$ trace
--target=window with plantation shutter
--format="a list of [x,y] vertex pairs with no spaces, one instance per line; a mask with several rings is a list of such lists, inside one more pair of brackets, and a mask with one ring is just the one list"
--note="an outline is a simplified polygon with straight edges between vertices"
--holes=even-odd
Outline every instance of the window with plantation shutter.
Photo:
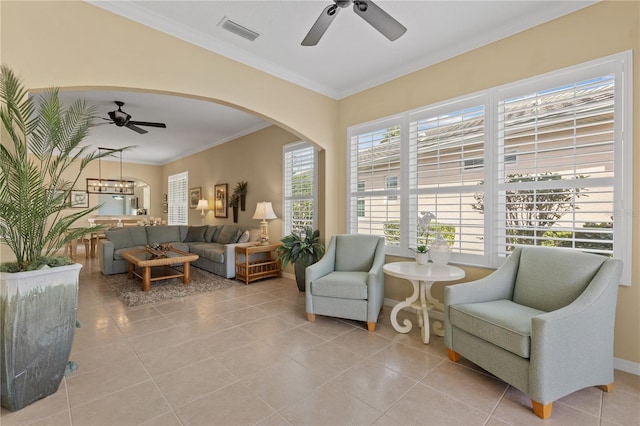
[[183,172],[168,177],[168,225],[188,225],[188,172]]
[[284,146],[283,171],[283,187],[284,191],[283,210],[283,235],[288,235],[293,232],[300,233],[304,227],[309,226],[317,229],[317,200],[316,196],[317,190],[317,181],[316,170],[317,156],[315,148],[308,143],[300,142]]
[[[484,192],[482,183],[484,170],[481,162],[476,161],[485,157],[485,105],[473,105],[475,99],[469,99],[470,106],[458,110],[450,106],[428,109],[411,114],[409,141],[409,196],[408,217],[410,234],[408,246],[412,249],[419,245],[429,245],[438,232],[448,241],[453,252],[461,256],[484,254],[484,218],[480,213],[470,208],[473,203],[475,194]],[[422,217],[431,218],[427,229],[421,229],[418,222]],[[470,170],[466,167],[471,160],[475,167]],[[459,107],[464,105],[458,104],[453,107]]]
[[375,128],[364,129],[350,138],[350,155],[351,159],[349,183],[350,205],[350,232],[384,236],[387,247],[400,247],[400,198],[401,185],[398,178],[401,174],[400,166],[401,154],[400,121],[391,120],[386,123],[380,123]]
[[[544,86],[539,90],[529,91],[526,84],[518,94],[515,89],[508,90],[509,96],[498,100],[499,148],[497,152],[497,235],[500,256],[520,245],[537,245],[575,248],[612,256],[614,243],[613,228],[615,183],[614,176],[615,155],[614,128],[615,106],[615,75],[610,73],[549,88]],[[518,152],[518,161],[514,164],[506,164],[502,151]]]
[[452,262],[498,267],[514,247],[528,245],[549,246],[590,252],[623,259],[623,284],[630,284],[632,199],[631,150],[632,94],[631,51],[428,106],[374,122],[349,128],[348,232],[385,235],[388,254],[411,256],[418,245],[428,245],[439,231],[448,242],[453,252]]

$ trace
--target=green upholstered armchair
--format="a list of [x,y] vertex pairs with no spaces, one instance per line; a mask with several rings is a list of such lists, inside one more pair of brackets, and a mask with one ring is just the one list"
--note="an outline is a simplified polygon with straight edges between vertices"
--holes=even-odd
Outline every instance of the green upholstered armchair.
[[613,348],[615,313],[618,287],[622,266],[622,261],[598,255],[556,248],[522,247],[514,250],[503,265],[492,274],[478,281],[446,287],[444,300],[445,330],[445,342],[450,360],[456,361],[462,356],[530,396],[535,414],[544,419],[551,415],[553,401],[585,387],[597,386],[606,391],[612,391],[613,373]]
[[332,237],[326,253],[320,261],[306,268],[306,312],[309,321],[315,321],[315,314],[365,321],[369,331],[374,331],[384,298],[384,238],[371,235],[337,235]]

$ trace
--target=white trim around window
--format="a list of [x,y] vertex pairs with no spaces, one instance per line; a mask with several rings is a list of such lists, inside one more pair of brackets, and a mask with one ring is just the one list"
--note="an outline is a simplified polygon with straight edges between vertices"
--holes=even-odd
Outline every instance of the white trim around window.
[[188,225],[188,172],[182,172],[168,177],[168,225]]
[[313,145],[302,141],[283,146],[283,237],[293,232],[300,233],[304,227],[308,226],[317,229],[317,151]]

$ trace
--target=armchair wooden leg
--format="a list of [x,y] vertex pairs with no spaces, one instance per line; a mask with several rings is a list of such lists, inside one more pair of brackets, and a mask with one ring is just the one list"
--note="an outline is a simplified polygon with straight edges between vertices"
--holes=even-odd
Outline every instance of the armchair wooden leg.
[[533,408],[534,413],[539,417],[543,419],[548,419],[551,415],[552,410],[553,402],[547,403],[549,404],[543,405],[543,404],[533,400],[531,400]]
[[376,323],[374,322],[367,322],[368,331],[370,332],[374,332],[376,327]]
[[447,351],[448,357],[451,361],[456,362],[460,359],[460,355],[456,352],[448,348],[447,347]]
[[315,320],[315,314],[311,313],[307,313],[307,320],[310,322],[314,322]]
[[612,392],[613,390],[613,383],[611,383],[606,385],[600,385],[596,387],[599,388],[599,389],[605,392]]

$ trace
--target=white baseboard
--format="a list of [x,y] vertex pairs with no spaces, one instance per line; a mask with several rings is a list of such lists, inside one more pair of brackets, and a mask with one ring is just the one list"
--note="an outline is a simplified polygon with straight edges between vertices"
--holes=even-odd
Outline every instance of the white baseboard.
[[628,373],[640,376],[640,364],[618,358],[614,358],[614,368]]
[[293,280],[295,280],[295,274],[290,273],[282,271],[281,274],[282,277],[285,278]]
[[[640,364],[618,358],[614,358],[614,368],[628,373],[640,376]],[[429,309],[429,317],[436,320],[444,321],[444,317],[441,311]],[[391,299],[385,298],[384,301],[384,305],[393,308],[399,301]],[[404,309],[416,311],[411,307],[408,307]]]

